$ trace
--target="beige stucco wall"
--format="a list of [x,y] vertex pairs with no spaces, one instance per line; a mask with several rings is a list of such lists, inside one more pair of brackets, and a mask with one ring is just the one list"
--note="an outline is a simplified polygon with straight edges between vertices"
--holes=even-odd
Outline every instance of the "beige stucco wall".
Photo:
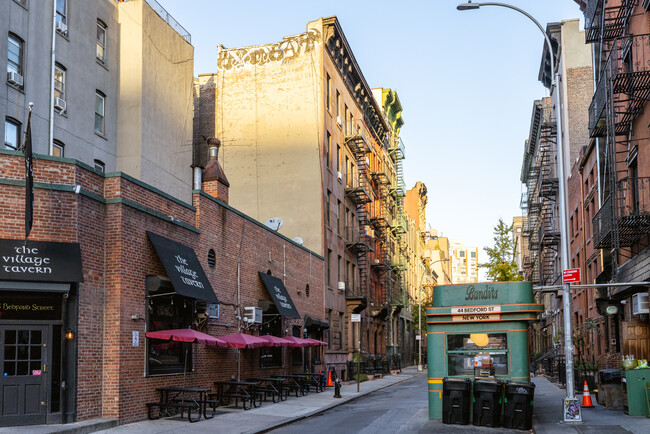
[[193,47],[152,10],[144,1],[121,2],[119,10],[119,22],[122,42],[120,46],[120,78],[118,126],[117,169],[135,177],[171,195],[187,202],[191,202],[192,176],[191,170],[193,102],[192,88],[193,72]]
[[[284,60],[253,63],[243,62],[230,68],[221,67],[214,82],[216,106],[215,115],[215,134],[222,142],[219,158],[230,184],[230,204],[262,222],[272,217],[280,217],[284,222],[279,232],[291,238],[301,236],[305,246],[323,255],[322,230],[323,226],[322,197],[322,181],[320,151],[323,139],[322,114],[320,110],[322,73],[320,50],[314,49],[289,57],[286,50]],[[250,53],[268,52],[273,44],[265,46],[243,48]],[[199,81],[202,85],[213,76],[199,76]],[[320,48],[323,44],[320,40],[315,43],[315,48]]]

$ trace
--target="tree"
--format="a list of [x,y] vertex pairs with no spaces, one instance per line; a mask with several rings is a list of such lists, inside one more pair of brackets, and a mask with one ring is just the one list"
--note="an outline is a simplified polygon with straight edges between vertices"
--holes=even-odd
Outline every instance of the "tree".
[[479,266],[483,268],[487,268],[486,276],[489,281],[518,281],[522,279],[515,261],[516,241],[512,238],[513,227],[505,224],[501,218],[498,223],[494,228],[494,247],[484,247],[484,251],[488,254],[489,261]]

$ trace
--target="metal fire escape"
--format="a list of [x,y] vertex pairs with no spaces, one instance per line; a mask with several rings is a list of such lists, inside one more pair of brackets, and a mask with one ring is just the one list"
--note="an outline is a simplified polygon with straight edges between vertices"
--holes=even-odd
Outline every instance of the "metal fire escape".
[[601,164],[601,189],[604,199],[599,211],[593,218],[594,236],[594,246],[611,252],[611,270],[618,270],[619,254],[627,254],[620,249],[635,246],[645,247],[650,233],[650,177],[639,177],[636,164],[639,141],[645,139],[634,137],[634,124],[650,97],[650,34],[626,35],[628,24],[638,0],[622,0],[617,6],[605,7],[604,0],[588,1],[585,14],[587,42],[597,42],[597,51],[601,59],[597,73],[599,78],[589,110],[589,130],[591,138],[600,138],[604,144],[604,160]]
[[378,277],[376,284],[375,300],[373,300],[376,306],[384,306],[387,302],[386,297],[389,284],[389,272],[391,265],[390,253],[392,248],[392,240],[390,236],[390,224],[391,220],[389,207],[391,199],[390,194],[390,189],[391,181],[381,160],[377,158],[375,170],[371,174],[373,187],[376,194],[376,200],[372,202],[371,207],[372,211],[370,220],[375,234],[374,241],[374,251],[371,260],[371,267]]
[[402,161],[405,157],[404,149],[404,145],[401,139],[396,138],[389,149],[389,154],[394,165],[395,169],[395,183],[391,188],[390,193],[394,200],[394,215],[390,228],[391,234],[394,240],[394,247],[391,266],[392,276],[392,290],[390,294],[390,305],[400,308],[404,307],[406,302],[406,280],[402,274],[406,269],[406,246],[404,236],[407,231],[407,222],[404,209],[404,198],[406,194],[406,187],[403,172],[403,165]]
[[372,202],[371,187],[369,176],[369,159],[367,155],[371,152],[369,139],[365,137],[360,128],[345,137],[345,143],[354,157],[356,165],[355,173],[351,174],[345,189],[345,194],[355,204],[357,217],[356,221],[346,228],[346,248],[357,255],[358,281],[356,285],[346,285],[346,300],[355,300],[358,304],[354,311],[361,312],[367,305],[369,272],[368,265],[368,254],[371,250],[371,236],[370,219],[368,213],[368,204]]
[[542,100],[542,104],[536,108],[541,112],[540,120],[538,157],[540,169],[539,184],[539,195],[541,199],[541,220],[539,237],[541,256],[541,271],[540,280],[543,285],[551,285],[557,283],[560,275],[558,266],[559,260],[558,250],[560,241],[559,212],[557,204],[559,181],[557,171],[557,140],[555,111],[548,100]]

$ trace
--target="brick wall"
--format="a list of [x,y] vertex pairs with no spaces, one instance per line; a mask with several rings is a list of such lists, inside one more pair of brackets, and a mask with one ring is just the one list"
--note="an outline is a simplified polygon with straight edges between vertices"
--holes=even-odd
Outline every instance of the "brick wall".
[[[163,267],[145,233],[151,231],[193,248],[221,303],[220,319],[209,322],[203,332],[218,336],[237,332],[236,305],[257,306],[260,300],[271,300],[257,273],[268,271],[283,280],[302,318],[298,320],[285,320],[283,326],[291,331],[293,325],[302,325],[305,315],[323,320],[323,259],[205,193],[195,193],[192,205],[179,202],[126,176],[110,174],[105,177],[94,173],[86,167],[65,161],[37,158],[34,164],[35,188],[35,217],[31,240],[80,243],[85,281],[79,287],[79,321],[76,341],[78,348],[77,418],[83,420],[98,417],[115,417],[124,423],[146,418],[145,403],[157,400],[156,387],[183,384],[182,375],[145,377],[145,322],[131,320],[133,314],[146,318],[145,279],[148,274],[164,275]],[[3,216],[0,238],[24,239],[24,194],[22,158],[0,153],[0,211]],[[237,370],[237,351],[233,349],[214,349],[194,345],[194,372],[186,375],[186,385],[210,387],[213,381],[230,378]],[[284,368],[259,370],[258,350],[241,350],[241,377],[287,372],[289,350],[285,350]],[[210,248],[216,252],[216,266],[210,269],[207,259]],[[132,331],[140,331],[141,342],[137,348],[132,345]],[[71,189],[76,183],[81,185],[82,193],[76,196]],[[308,283],[310,287],[309,297],[303,290]]]

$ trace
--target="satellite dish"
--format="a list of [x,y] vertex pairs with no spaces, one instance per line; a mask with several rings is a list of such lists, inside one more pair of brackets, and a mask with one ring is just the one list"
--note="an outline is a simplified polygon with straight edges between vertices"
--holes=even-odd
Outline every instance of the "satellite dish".
[[303,239],[300,237],[296,237],[292,239],[294,242],[300,245],[303,245]]
[[282,219],[278,217],[274,217],[266,220],[265,223],[266,226],[276,231],[277,231],[282,227],[283,223]]

